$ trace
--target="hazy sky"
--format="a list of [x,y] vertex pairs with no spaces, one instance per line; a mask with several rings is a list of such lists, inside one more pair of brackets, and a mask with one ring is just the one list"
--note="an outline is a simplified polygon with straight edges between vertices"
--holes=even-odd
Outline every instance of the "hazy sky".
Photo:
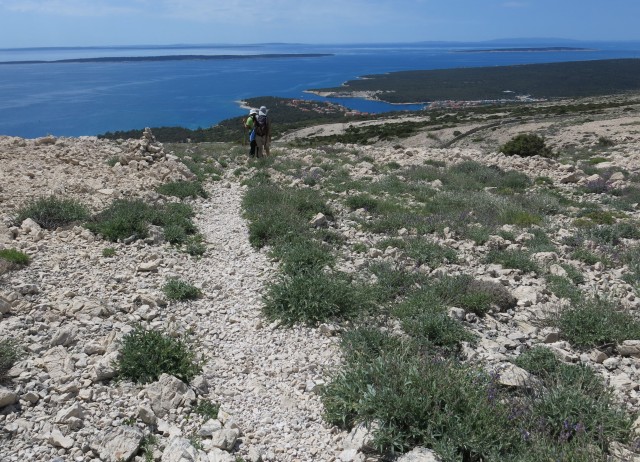
[[313,43],[402,42],[409,41],[471,41],[510,38],[550,37],[589,40],[639,40],[640,0],[242,0],[0,0],[0,48],[43,46],[120,45],[139,44],[300,42]]

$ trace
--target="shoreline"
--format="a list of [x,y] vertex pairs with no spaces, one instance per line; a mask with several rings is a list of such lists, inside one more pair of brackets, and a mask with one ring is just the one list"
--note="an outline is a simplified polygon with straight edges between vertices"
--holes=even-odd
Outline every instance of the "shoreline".
[[49,64],[90,63],[117,63],[140,62],[182,61],[213,60],[252,59],[302,58],[334,56],[330,53],[273,53],[271,54],[231,55],[184,55],[152,56],[124,57],[107,57],[85,58],[78,58],[55,60],[34,60],[12,61],[1,61],[0,65]]
[[406,102],[392,102],[386,101],[377,97],[377,94],[386,92],[382,91],[368,91],[338,92],[315,90],[304,90],[303,93],[313,94],[325,98],[352,98],[383,103],[395,106],[422,105],[428,105],[432,103],[432,101]]

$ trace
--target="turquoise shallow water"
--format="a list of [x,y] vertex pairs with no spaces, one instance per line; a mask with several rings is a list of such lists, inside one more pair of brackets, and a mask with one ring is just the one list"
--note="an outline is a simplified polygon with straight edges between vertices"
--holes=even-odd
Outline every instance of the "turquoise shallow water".
[[[301,45],[280,45],[205,47],[142,47],[0,50],[0,61],[50,60],[112,56],[150,56],[206,54],[327,53],[332,56],[297,58],[200,60],[188,61],[57,63],[0,65],[0,134],[27,137],[35,137],[51,134],[59,136],[93,135],[110,131],[157,126],[207,127],[227,118],[244,114],[237,101],[250,97],[268,95],[312,99],[323,99],[306,93],[305,89],[335,86],[359,76],[403,70],[486,66],[531,63],[640,57],[640,43],[588,44],[575,45],[592,51],[511,52],[505,53],[485,52],[461,53],[453,51],[487,49],[487,44],[446,46],[422,44],[317,46]],[[332,99],[351,108],[367,112],[381,112],[400,109],[418,109],[419,105],[407,107],[356,99]]]

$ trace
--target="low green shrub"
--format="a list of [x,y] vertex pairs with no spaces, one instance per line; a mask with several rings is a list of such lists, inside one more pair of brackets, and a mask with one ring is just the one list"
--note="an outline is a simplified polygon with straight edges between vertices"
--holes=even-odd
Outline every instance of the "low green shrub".
[[153,209],[141,200],[133,200],[119,199],[114,201],[111,205],[91,219],[86,225],[92,232],[100,234],[107,240],[114,242],[132,237],[139,239],[145,238],[148,234],[148,224],[151,220],[153,216]]
[[577,390],[584,392],[593,397],[597,397],[603,394],[607,391],[602,378],[590,367],[583,365],[574,365],[561,362],[550,349],[542,346],[536,346],[524,352],[514,360],[514,363],[542,380],[545,387],[562,386],[572,386]]
[[440,301],[438,296],[430,289],[425,289],[412,294],[394,308],[393,313],[401,322],[403,329],[416,343],[432,352],[439,351],[444,354],[459,352],[463,342],[471,342],[475,341],[475,336],[470,332],[458,321],[450,317],[447,312],[447,307]]
[[348,207],[353,210],[360,209],[364,209],[372,213],[376,212],[379,206],[379,200],[374,198],[367,194],[357,194],[359,195],[348,196],[345,202]]
[[333,247],[339,247],[345,244],[348,240],[341,232],[330,229],[322,228],[314,230],[312,234],[314,238],[318,239],[323,242]]
[[198,234],[188,236],[184,244],[184,251],[190,255],[198,257],[204,255],[206,252],[206,246],[203,240],[203,236]]
[[332,266],[335,261],[335,258],[325,244],[319,242],[315,240],[300,236],[297,238],[293,238],[285,245],[275,245],[272,249],[272,254],[281,261],[281,269],[284,274],[294,275],[300,272],[319,271],[326,266]]
[[[604,198],[604,202],[619,210],[627,211],[631,211],[635,210],[635,204],[640,203],[640,187],[633,185],[622,188],[611,190],[612,197],[608,198]],[[638,178],[636,178],[635,180],[637,185]]]
[[517,155],[523,157],[528,157],[538,155],[544,157],[554,157],[554,156],[550,148],[546,146],[544,138],[538,135],[532,134],[519,134],[513,138],[501,147],[499,151],[507,155]]
[[490,281],[478,280],[468,275],[461,275],[457,276],[443,276],[434,281],[432,288],[439,299],[444,303],[450,306],[454,306],[466,309],[480,315],[484,314],[494,308],[504,311],[515,306],[516,300],[505,287],[498,283]]
[[532,253],[545,252],[557,252],[557,248],[555,244],[551,241],[544,229],[538,228],[533,228],[528,231],[534,236],[523,244],[527,247],[526,248]]
[[614,401],[611,392],[603,386],[602,380],[587,367],[562,365],[546,352],[537,350],[521,355],[517,362],[540,379],[531,391],[514,392],[498,385],[498,374],[490,374],[457,361],[419,353],[411,342],[369,329],[348,335],[343,343],[346,365],[335,373],[322,395],[326,418],[329,423],[348,429],[359,423],[374,424],[373,443],[379,453],[390,455],[407,451],[416,446],[432,447],[443,461],[508,461],[529,462],[545,460],[559,460],[582,462],[605,459],[609,444],[615,440],[627,442],[631,420]]
[[198,359],[192,343],[188,337],[175,338],[160,331],[146,329],[141,326],[137,326],[122,338],[119,357],[116,363],[119,377],[139,383],[149,383],[157,380],[164,373],[172,375],[187,383],[202,371],[202,360]]
[[181,203],[168,203],[164,207],[156,208],[151,216],[151,223],[155,225],[161,226],[165,229],[170,226],[179,227],[183,229],[185,234],[190,235],[195,233],[197,229],[191,219],[196,215],[193,209],[189,204]]
[[576,250],[571,254],[572,258],[583,262],[589,265],[593,265],[599,262],[603,262],[603,259],[593,252],[589,251],[590,250],[580,248]]
[[366,244],[360,242],[356,242],[352,247],[352,251],[356,253],[360,253],[361,254],[367,252],[368,247],[367,246]]
[[602,225],[613,225],[616,221],[616,217],[614,213],[609,211],[597,210],[587,210],[582,213],[578,213],[578,217],[583,218],[589,219],[592,223]]
[[548,348],[538,346],[524,352],[515,359],[514,363],[518,366],[533,374],[538,376],[554,374],[559,370],[562,364],[556,357],[554,353]]
[[170,278],[162,288],[162,290],[166,297],[170,300],[182,301],[185,300],[192,300],[200,298],[202,294],[201,290],[196,287],[176,278]]
[[367,363],[384,354],[385,352],[398,350],[402,347],[403,343],[402,339],[391,335],[371,326],[360,326],[353,329],[347,330],[343,335],[341,341],[341,347],[344,353],[344,358],[347,365],[357,365],[361,363]]
[[7,372],[24,356],[24,352],[16,341],[11,339],[4,338],[0,340],[0,383],[4,382],[7,378]]
[[559,264],[566,272],[567,276],[571,281],[575,286],[585,283],[585,278],[583,273],[574,266],[569,264]]
[[116,255],[116,249],[112,247],[107,247],[102,250],[102,256],[105,257],[112,257]]
[[619,244],[623,238],[630,239],[636,239],[640,238],[640,228],[637,223],[629,221],[624,221],[609,225],[600,225],[592,227],[588,231],[588,237],[601,245],[609,245],[614,246]]
[[13,265],[23,266],[30,264],[30,259],[28,255],[22,252],[15,249],[0,249],[0,259],[1,259]]
[[308,222],[316,213],[322,213],[328,217],[332,217],[332,212],[323,199],[316,191],[281,188],[272,184],[268,179],[253,178],[252,185],[244,196],[243,205],[246,217],[249,221],[249,240],[254,247],[260,248],[266,245],[273,244],[276,240],[285,242],[290,239],[310,232]]
[[440,264],[448,262],[452,263],[456,262],[457,258],[455,250],[440,245],[420,238],[412,238],[407,241],[405,253],[419,265],[423,265],[436,266]]
[[538,266],[531,258],[529,253],[521,250],[492,250],[487,255],[485,261],[491,264],[499,264],[506,268],[521,270],[526,273],[531,272],[539,272],[540,270]]
[[429,282],[428,277],[421,273],[416,272],[397,267],[392,264],[386,262],[384,263],[375,263],[369,266],[369,271],[375,275],[377,279],[377,283],[373,289],[377,299],[382,302],[387,302],[394,301],[396,298],[405,296],[417,288],[428,285]]
[[145,436],[142,441],[140,445],[140,450],[144,458],[144,462],[154,462],[155,458],[153,452],[154,452],[154,448],[158,443],[157,439],[155,435],[150,433]]
[[531,181],[524,173],[513,170],[505,171],[496,166],[490,166],[474,161],[465,161],[453,166],[447,171],[443,181],[447,190],[462,191],[474,190],[478,191],[488,188],[495,188],[499,191],[505,192],[524,191],[531,185]]
[[86,225],[91,231],[102,235],[106,239],[113,242],[129,239],[142,239],[147,237],[149,224],[163,227],[165,239],[172,244],[181,245],[186,242],[189,236],[195,234],[197,230],[191,219],[195,214],[191,206],[183,203],[170,203],[160,207],[152,207],[141,200],[117,199],[103,211],[93,217]]
[[539,185],[553,186],[553,180],[550,178],[546,176],[539,176],[534,180],[534,184]]
[[108,159],[107,158],[106,164],[111,167],[114,167],[120,160],[119,156],[114,156]]
[[542,347],[535,347],[519,356],[514,362],[540,379],[540,385],[535,392],[537,396],[529,402],[532,420],[544,420],[545,424],[543,431],[548,439],[563,442],[575,438],[584,438],[604,449],[610,440],[625,440],[628,436],[632,420],[616,402],[611,389],[605,386],[602,377],[587,366],[564,364],[557,359],[550,349]]
[[289,326],[299,322],[309,325],[314,325],[332,319],[347,319],[352,318],[371,309],[372,304],[365,290],[352,285],[348,279],[341,275],[332,275],[319,271],[306,271],[288,275],[283,275],[273,284],[269,288],[265,297],[263,312],[267,318],[274,320],[278,319]]
[[80,223],[89,218],[89,209],[78,201],[73,199],[64,199],[54,196],[40,198],[27,204],[18,210],[14,223],[18,225],[28,218],[32,219],[42,227],[51,230],[76,223]]
[[188,236],[184,228],[177,224],[167,224],[163,229],[165,240],[171,244],[176,245],[181,245],[186,242]]
[[592,348],[611,343],[619,343],[625,340],[640,338],[640,323],[631,314],[619,310],[617,306],[611,302],[603,299],[592,299],[582,300],[577,304],[560,312],[556,318],[550,319],[550,323],[559,328],[562,337],[578,348]]
[[616,142],[609,138],[604,136],[600,136],[598,139],[598,145],[604,147],[610,147],[615,146]]
[[201,399],[193,410],[198,415],[205,417],[207,419],[217,419],[220,407],[220,403],[214,403],[207,399]]
[[208,194],[200,181],[183,181],[181,180],[160,185],[156,188],[157,192],[164,195],[177,197],[183,199],[190,197],[198,197],[207,198]]
[[380,453],[405,452],[415,446],[433,447],[447,460],[498,460],[501,452],[519,446],[521,438],[517,429],[508,426],[509,407],[500,400],[491,377],[479,371],[465,367],[454,361],[446,361],[418,355],[409,347],[403,345],[393,350],[386,349],[369,361],[351,361],[333,377],[323,393],[325,417],[330,423],[347,429],[360,422],[367,424],[376,422],[380,425],[374,432],[374,445]]
[[565,298],[574,303],[578,303],[582,297],[582,293],[569,278],[557,275],[548,274],[545,277],[547,284],[547,288],[555,295],[559,298]]

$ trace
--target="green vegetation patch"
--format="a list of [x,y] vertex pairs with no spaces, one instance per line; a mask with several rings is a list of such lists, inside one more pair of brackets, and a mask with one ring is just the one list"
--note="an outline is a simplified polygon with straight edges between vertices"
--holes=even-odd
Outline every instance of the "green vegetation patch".
[[166,183],[157,187],[157,192],[164,195],[177,197],[183,199],[190,197],[198,197],[207,198],[208,195],[200,181],[177,181],[175,182]]
[[148,233],[148,225],[153,219],[154,212],[151,207],[140,200],[131,200],[117,199],[109,207],[95,216],[86,224],[87,228],[96,233],[103,235],[105,239],[114,242],[132,237],[135,239],[141,239],[147,237]]
[[128,379],[138,383],[148,383],[156,381],[164,373],[172,375],[187,383],[202,371],[202,360],[197,358],[193,345],[188,337],[173,337],[157,330],[149,330],[137,325],[133,330],[122,338],[120,354],[116,364],[120,378]]
[[609,445],[613,440],[628,442],[631,420],[615,402],[611,390],[606,388],[599,377],[586,367],[562,365],[547,352],[536,349],[522,355],[516,362],[539,379],[530,391],[515,391],[499,386],[499,376],[450,359],[418,353],[415,343],[369,329],[359,329],[346,335],[343,347],[345,354],[345,366],[335,373],[323,394],[325,417],[330,423],[348,429],[359,423],[373,426],[374,444],[378,452],[388,455],[407,451],[416,446],[432,447],[443,461],[513,460],[518,461],[560,460],[582,461],[603,460]]
[[468,275],[461,275],[457,276],[443,276],[434,281],[432,286],[435,293],[442,302],[450,306],[460,307],[479,315],[485,314],[490,310],[504,311],[516,305],[516,300],[505,287],[496,282],[475,279]]
[[[387,347],[379,348],[381,354],[368,358],[359,352],[349,352],[348,364],[335,375],[323,394],[325,417],[330,423],[347,429],[360,422],[367,424],[378,423],[379,427],[374,432],[374,445],[380,453],[404,452],[415,446],[433,447],[446,460],[479,460],[484,457],[500,460],[498,456],[507,448],[517,447],[520,440],[518,430],[507,425],[509,408],[499,400],[494,392],[495,385],[487,374],[465,367],[454,361],[446,361],[419,355],[409,346],[402,344],[394,349]],[[397,343],[387,339],[386,344]]]
[[118,199],[103,211],[93,217],[86,225],[88,229],[103,236],[108,240],[114,242],[121,240],[138,239],[145,239],[149,233],[149,224],[163,227],[165,239],[172,244],[177,245],[184,244],[190,236],[195,234],[197,230],[191,219],[194,215],[193,209],[188,204],[178,203],[171,203],[158,207],[154,207],[140,200]]
[[420,238],[411,238],[406,241],[405,254],[412,259],[415,260],[418,265],[426,265],[434,267],[443,263],[453,263],[457,261],[457,255],[455,250]]
[[444,354],[459,353],[463,341],[473,343],[476,336],[470,332],[458,321],[448,315],[448,307],[441,297],[431,288],[426,288],[414,292],[393,308],[393,313],[401,322],[403,329],[421,348],[431,352],[438,351]]
[[30,261],[29,255],[15,249],[0,249],[0,259],[1,259],[13,265],[21,266],[28,265]]
[[[508,224],[524,227],[542,224],[545,217],[559,213],[563,208],[558,197],[545,191],[530,193],[531,180],[521,173],[513,171],[503,171],[495,167],[487,167],[475,162],[464,162],[447,169],[428,165],[409,168],[397,173],[388,174],[378,181],[369,183],[352,181],[328,182],[338,192],[355,189],[364,192],[346,199],[348,207],[366,207],[374,218],[362,222],[365,229],[377,233],[393,234],[402,228],[415,229],[418,234],[441,232],[446,228],[464,238],[471,239],[478,243],[483,243],[503,225]],[[438,179],[444,184],[441,191],[435,191],[429,183]]]
[[205,417],[207,419],[217,419],[220,407],[220,403],[214,403],[207,399],[201,399],[193,410],[198,415]]
[[27,204],[18,210],[14,223],[19,226],[26,218],[31,218],[43,228],[51,230],[77,223],[81,223],[90,217],[88,208],[75,199],[65,199],[53,196],[39,198]]
[[620,343],[627,340],[640,338],[640,323],[629,313],[621,310],[612,302],[602,299],[582,299],[572,306],[561,311],[555,319],[550,320],[551,324],[559,328],[561,336],[577,348],[589,349],[612,343]]
[[547,288],[555,295],[559,298],[565,298],[574,303],[579,303],[582,299],[582,294],[578,287],[567,277],[549,274],[545,276],[547,283]]
[[112,257],[116,255],[116,249],[112,247],[107,247],[102,250],[102,256],[105,257]]
[[517,269],[525,273],[532,272],[539,272],[540,269],[536,263],[532,260],[529,252],[521,250],[491,250],[486,257],[486,263],[495,264],[499,264],[506,268]]
[[544,138],[538,135],[532,134],[519,134],[505,144],[499,150],[506,155],[516,155],[522,157],[528,157],[538,155],[544,157],[554,157],[551,149],[547,147]]
[[245,215],[249,221],[249,238],[252,245],[258,248],[287,241],[295,237],[309,234],[309,220],[319,212],[330,218],[334,215],[322,197],[316,191],[280,187],[273,184],[268,180],[264,181],[260,180],[250,187],[243,199],[243,204]]
[[7,378],[8,371],[24,356],[24,352],[17,342],[14,340],[6,338],[2,338],[0,341],[0,383],[4,382]]
[[188,235],[184,243],[184,251],[188,254],[195,257],[199,257],[205,254],[207,249],[203,236],[199,234],[193,235]]
[[292,275],[283,275],[275,283],[270,286],[266,295],[263,311],[266,317],[273,320],[278,319],[287,324],[303,323],[309,325],[314,325],[329,320],[354,318],[371,310],[373,306],[372,300],[366,288],[352,285],[351,281],[342,274],[327,274],[319,270],[311,271],[298,272]]
[[560,362],[548,348],[536,347],[519,356],[515,361],[516,364],[536,376],[540,381],[540,388],[535,391],[540,395],[529,403],[532,419],[543,419],[545,423],[544,431],[547,438],[561,442],[569,442],[572,438],[585,439],[603,449],[607,447],[608,442],[614,440],[624,440],[628,439],[631,422],[630,418],[616,402],[611,389],[605,386],[601,377],[586,365],[569,365]]
[[202,294],[201,290],[194,286],[176,278],[170,278],[162,288],[162,291],[169,300],[181,301],[188,300],[194,300],[200,298]]

